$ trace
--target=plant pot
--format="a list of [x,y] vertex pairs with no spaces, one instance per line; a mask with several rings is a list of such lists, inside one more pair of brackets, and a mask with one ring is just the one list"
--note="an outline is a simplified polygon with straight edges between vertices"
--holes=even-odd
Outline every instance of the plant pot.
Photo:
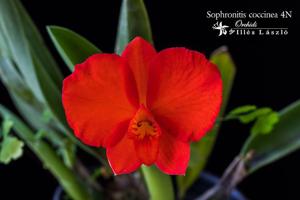
[[[185,199],[186,200],[195,200],[195,199],[199,198],[199,196],[209,189],[213,187],[219,180],[219,178],[209,173],[205,172],[201,174],[200,177],[187,192]],[[245,198],[243,194],[236,189],[234,189],[231,194],[228,200],[247,200],[247,198]]]
[[[206,191],[212,187],[218,182],[219,178],[209,173],[205,172],[203,173],[202,173],[200,177],[195,183],[188,191],[186,195],[185,200],[194,200],[198,198],[202,193]],[[230,200],[247,200],[237,189],[233,190],[229,199]],[[58,186],[55,191],[53,196],[53,200],[63,200],[62,196],[63,196],[64,193],[62,187],[60,186]]]

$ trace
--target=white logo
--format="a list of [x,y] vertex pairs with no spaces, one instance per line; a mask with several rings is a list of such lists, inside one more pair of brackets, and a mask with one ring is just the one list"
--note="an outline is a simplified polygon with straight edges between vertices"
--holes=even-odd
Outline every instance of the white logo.
[[226,28],[230,27],[226,25],[222,25],[222,20],[221,22],[217,22],[211,27],[215,30],[219,30],[219,36],[224,35],[228,34],[227,33],[227,32]]

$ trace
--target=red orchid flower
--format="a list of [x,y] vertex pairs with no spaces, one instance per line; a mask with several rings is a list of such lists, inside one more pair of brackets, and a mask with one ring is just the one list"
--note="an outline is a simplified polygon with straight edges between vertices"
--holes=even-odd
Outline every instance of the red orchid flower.
[[121,56],[114,54],[96,54],[90,57],[84,62],[75,66],[75,71],[64,80],[62,98],[67,120],[77,137],[85,144],[98,147],[105,147],[108,160],[112,169],[115,174],[131,173],[144,164],[149,166],[154,164],[166,174],[179,175],[185,174],[190,156],[190,141],[197,141],[206,134],[213,125],[220,108],[222,96],[222,83],[219,71],[216,66],[207,60],[203,54],[183,48],[168,48],[157,53],[151,45],[140,37],[137,37],[128,44]]

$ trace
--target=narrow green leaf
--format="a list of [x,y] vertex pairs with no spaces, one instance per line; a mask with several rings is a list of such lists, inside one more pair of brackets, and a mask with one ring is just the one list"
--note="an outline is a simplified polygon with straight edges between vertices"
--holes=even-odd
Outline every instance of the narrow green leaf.
[[45,130],[41,129],[35,134],[35,139],[38,140],[40,140],[44,138],[47,134],[47,132]]
[[241,115],[238,117],[241,122],[245,124],[249,123],[255,120],[259,117],[263,115],[264,115],[268,114],[272,112],[272,109],[270,108],[260,108],[248,114]]
[[227,48],[228,47],[223,46],[218,49],[211,55],[210,60],[215,64],[216,64],[221,74],[223,82],[223,100],[221,110],[222,114],[224,112],[229,98],[232,86],[236,71],[236,68],[231,56]]
[[[187,171],[186,176],[177,176],[177,182],[179,189],[179,196],[183,197],[188,188],[199,178],[199,175],[204,168],[210,155],[217,136],[218,131],[220,127],[220,123],[216,123],[212,130],[204,137],[200,141],[196,143],[192,143],[191,146],[192,150],[191,161],[192,167],[190,164]],[[225,110],[232,86],[235,74],[235,69],[236,71],[235,65],[226,47],[221,47],[214,52],[211,57],[211,61],[217,65],[221,73],[222,78],[223,82],[223,100],[221,110],[219,117],[221,118]],[[194,158],[197,160],[194,162]]]
[[13,125],[13,122],[12,121],[8,119],[4,119],[2,123],[2,133],[4,138],[7,137]]
[[15,137],[10,136],[6,136],[2,142],[0,154],[0,162],[5,163],[3,164],[8,164],[13,160],[15,160],[22,156],[24,143]]
[[242,114],[248,113],[253,111],[256,110],[257,107],[254,105],[243,105],[245,106],[241,106],[236,108],[229,112],[229,114],[225,117],[228,118],[232,118],[238,116]]
[[25,66],[23,67],[19,67],[19,69],[23,75],[26,82],[33,91],[36,91],[36,94],[39,99],[42,99],[42,95],[38,86],[38,83],[34,71],[33,65],[30,54],[30,49],[25,33],[21,19],[21,17],[16,6],[17,1],[14,0],[10,1],[0,1],[0,28],[7,45],[6,50],[10,52],[7,52],[16,63],[16,64],[20,66]]
[[69,195],[72,199],[77,200],[92,200],[91,194],[89,192],[87,187],[79,180],[77,175],[70,169],[65,166],[56,153],[47,143],[41,140],[36,140],[35,134],[31,130],[28,126],[22,122],[19,118],[7,109],[0,104],[0,117],[12,120],[14,124],[13,129],[18,135],[26,144],[37,156],[43,163],[46,169],[48,169],[57,179],[64,189]]
[[55,118],[62,126],[67,127],[61,101],[61,87],[62,79],[56,70],[54,61],[49,61],[52,59],[36,30],[26,12],[18,0],[12,0],[10,1],[0,1],[0,25],[1,33],[7,45],[5,49],[7,50],[6,55],[9,55],[11,59],[15,64],[22,77],[24,77],[25,84],[28,85],[36,98],[51,110],[52,113]]
[[11,57],[15,61],[24,77],[26,82],[32,90],[36,93],[38,98],[43,99],[38,86],[38,82],[34,71],[33,63],[31,59],[31,54],[35,54],[43,65],[43,70],[45,70],[50,78],[55,83],[57,87],[61,87],[62,80],[62,76],[58,69],[57,65],[51,56],[44,43],[41,37],[33,23],[25,10],[22,6],[20,1],[13,0],[9,1],[0,1],[0,28],[3,35],[2,36],[6,42],[7,47],[5,48],[7,52]]
[[45,108],[43,104],[36,99],[34,95],[26,84],[14,65],[10,58],[0,56],[0,79],[5,86],[8,90],[11,97],[19,111],[21,115],[25,118],[28,123],[34,127],[38,129],[45,128],[41,116],[41,114]]
[[249,153],[253,154],[251,159],[247,163],[249,173],[251,173],[258,169],[279,159],[296,150],[300,148],[300,125],[299,121],[300,117],[300,99],[286,108],[279,112],[280,121],[276,124],[274,128],[270,133],[266,134],[252,134],[247,140],[242,149],[241,154],[245,155]]
[[[75,138],[75,137],[70,131],[67,126],[61,104],[61,95],[59,91],[55,89],[53,84],[47,85],[47,81],[45,83],[41,78],[41,86],[44,90],[46,94],[45,95],[50,103],[45,104],[39,101],[35,96],[27,85],[12,59],[7,54],[3,53],[4,48],[0,48],[0,78],[7,88],[9,92],[11,97],[19,111],[22,115],[36,130],[43,129],[49,131],[49,126],[53,127],[57,127],[69,136],[70,140],[71,140],[87,152],[94,156],[107,167],[107,163],[101,156],[99,152],[94,149],[83,144]],[[59,123],[52,123],[48,124],[45,120],[42,115],[42,114],[46,112],[51,112],[51,116],[55,119],[59,119]],[[0,45],[5,45],[5,43],[0,40]],[[45,74],[41,72],[42,77]],[[45,80],[48,80],[46,75]],[[1,28],[0,30],[0,37],[1,35]]]
[[66,166],[69,166],[67,167],[72,168],[74,164],[76,158],[75,155],[76,146],[69,140],[64,141],[64,144],[60,147],[59,152],[61,155]]
[[50,52],[45,44],[42,37],[37,28],[24,8],[20,2],[21,1],[17,1],[15,4],[18,11],[20,15],[24,29],[25,37],[29,40],[31,53],[35,55],[38,60],[39,58],[39,62],[43,64],[43,68],[50,77],[58,88],[62,88],[62,83],[63,77],[55,60],[52,56]]
[[45,123],[49,123],[53,117],[51,111],[47,109],[45,109],[42,114],[42,121]]
[[273,128],[275,124],[279,121],[279,115],[274,110],[273,112],[271,108],[265,107],[257,109],[257,107],[253,105],[245,105],[247,106],[242,106],[234,109],[225,117],[225,121],[226,120],[238,119],[241,123],[247,124],[251,122],[256,121],[255,122],[251,129],[251,134],[266,134],[270,132]]
[[116,42],[115,51],[117,54],[121,54],[127,44],[138,35],[149,42],[153,43],[152,40],[152,35],[151,28],[146,9],[143,0],[123,0],[121,7],[117,36]]
[[50,78],[47,74],[42,68],[43,64],[39,62],[39,58],[38,60],[35,55],[32,55],[32,59],[34,63],[35,69],[36,67],[36,72],[39,83],[39,87],[41,88],[42,94],[45,100],[46,105],[49,110],[57,121],[57,122],[61,124],[64,128],[68,126],[66,122],[64,111],[62,106],[61,95],[61,88],[57,88],[50,79]]
[[8,45],[6,40],[2,29],[0,25],[0,55],[1,57],[5,57],[9,56],[8,52],[10,51],[7,49]]
[[96,53],[101,53],[101,51],[94,45],[86,39],[80,35],[69,29],[57,26],[47,26],[47,29],[50,36],[56,48],[64,61],[70,69],[72,71],[74,70],[74,66],[77,64],[82,62],[87,58],[92,55]]
[[255,123],[252,127],[251,130],[251,134],[255,134],[253,135],[260,134],[267,134],[271,132],[276,123],[278,123],[279,119],[279,115],[275,112],[272,112],[265,115],[259,116]]

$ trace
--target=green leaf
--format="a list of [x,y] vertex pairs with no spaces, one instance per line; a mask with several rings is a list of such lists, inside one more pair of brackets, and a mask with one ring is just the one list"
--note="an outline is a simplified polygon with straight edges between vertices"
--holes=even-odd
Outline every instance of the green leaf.
[[6,135],[8,135],[10,131],[13,126],[13,122],[12,121],[8,119],[4,119],[2,123],[2,133],[4,138],[8,136]]
[[77,64],[82,62],[87,58],[92,55],[96,53],[101,53],[101,51],[94,45],[86,39],[80,35],[69,29],[57,26],[47,26],[47,30],[56,48],[64,61],[70,69],[72,71],[74,70],[74,66]]
[[11,58],[15,61],[17,65],[25,67],[19,67],[19,69],[23,75],[26,82],[32,90],[36,91],[38,98],[42,100],[42,97],[34,71],[32,62],[30,54],[30,50],[23,26],[22,19],[18,10],[16,6],[17,1],[14,0],[10,1],[1,1],[0,8],[0,28],[5,41],[7,45],[5,49],[7,50],[6,54],[11,56]]
[[21,1],[17,1],[15,4],[20,14],[20,18],[22,22],[24,28],[24,32],[27,39],[30,43],[30,49],[32,54],[36,55],[36,57],[39,61],[39,62],[43,64],[43,68],[46,72],[47,75],[50,76],[54,83],[58,88],[62,88],[62,84],[63,76],[59,69],[59,67],[45,44],[42,37],[37,28],[24,8],[20,2]]
[[274,112],[272,112],[265,115],[259,116],[255,123],[251,129],[251,134],[255,134],[253,135],[260,134],[267,134],[271,132],[276,123],[278,123],[279,119],[279,117],[278,113]]
[[127,44],[133,39],[137,36],[139,36],[148,41],[152,43],[152,36],[150,24],[145,6],[143,0],[123,0],[120,13],[118,29],[116,42],[115,51],[117,54],[121,54]]
[[0,54],[1,58],[3,56],[8,56],[8,52],[9,52],[7,48],[8,45],[6,40],[4,36],[4,34],[1,28],[1,25],[0,27]]
[[36,98],[51,110],[55,118],[62,126],[67,127],[61,101],[61,91],[62,78],[55,63],[47,49],[44,45],[41,38],[26,12],[19,1],[13,0],[9,1],[0,1],[0,24],[1,34],[6,42],[0,45],[8,45],[3,49],[8,52],[4,54],[9,57],[15,65],[21,76],[24,77],[24,83],[29,86],[30,89]]
[[41,37],[33,23],[25,10],[22,6],[20,2],[15,0],[9,1],[0,1],[0,26],[2,31],[2,36],[6,42],[6,54],[10,55],[19,67],[19,69],[23,75],[26,82],[34,92],[36,92],[38,98],[42,99],[42,97],[38,84],[37,78],[34,72],[33,62],[30,55],[33,54],[37,56],[40,62],[44,64],[42,69],[45,70],[50,78],[55,83],[57,87],[61,87],[62,80],[62,76],[58,69],[58,67],[46,47]]
[[260,108],[259,109],[254,105],[244,105],[246,106],[241,106],[230,111],[228,115],[225,118],[225,120],[237,119],[242,123],[247,124],[251,122],[260,118],[263,120],[262,118],[264,118],[261,116],[266,116],[271,113],[273,112],[271,108],[266,107]]
[[59,152],[61,155],[66,166],[69,166],[67,167],[72,168],[74,164],[76,158],[75,155],[76,146],[69,140],[65,140],[63,145],[59,148]]
[[53,117],[51,111],[49,109],[45,109],[42,114],[42,121],[45,123],[49,123]]
[[72,199],[79,200],[92,200],[91,195],[88,189],[78,178],[76,174],[70,169],[65,166],[51,146],[47,143],[41,140],[37,140],[34,134],[28,126],[24,123],[15,115],[7,109],[0,104],[0,116],[5,119],[9,119],[13,121],[14,125],[13,128],[15,132],[37,156],[41,160],[47,170],[48,169],[55,176],[64,189],[69,195]]
[[[55,127],[56,124],[52,122],[52,123],[47,122],[47,118],[50,117],[50,113],[49,109],[45,109],[44,105],[35,98],[31,91],[28,87],[24,82],[21,76],[18,72],[14,66],[12,61],[8,58],[0,57],[0,78],[3,82],[7,88],[14,102],[22,116],[29,122],[31,126],[38,130],[43,129],[51,132],[51,134],[46,135],[54,144],[61,143],[61,139],[57,139],[58,135],[57,133],[52,133],[52,128]],[[73,134],[66,129],[67,134],[73,142],[79,144],[77,145],[94,156],[102,162],[106,163],[102,158],[97,151],[79,142],[73,135]],[[51,113],[51,117],[53,116]]]
[[[220,127],[221,123],[216,123],[212,130],[197,143],[192,143],[191,146],[192,150],[191,161],[185,176],[177,176],[177,182],[179,190],[179,196],[183,197],[188,188],[199,178],[199,175],[204,168],[210,155],[216,139],[218,131]],[[221,47],[214,52],[211,57],[211,61],[217,65],[221,73],[222,78],[223,82],[223,100],[221,110],[219,117],[221,118],[225,110],[229,97],[236,70],[235,65],[226,47]]]
[[[99,155],[100,153],[94,149],[80,143],[70,131],[66,123],[61,101],[61,94],[60,89],[56,88],[53,82],[49,81],[49,77],[43,69],[43,66],[48,66],[47,63],[42,65],[36,55],[32,54],[28,55],[26,48],[21,45],[17,47],[21,48],[20,52],[22,51],[32,58],[32,62],[36,63],[34,66],[36,71],[32,72],[28,71],[27,66],[24,62],[20,67],[11,55],[10,46],[9,47],[7,37],[11,37],[10,34],[4,34],[1,25],[1,16],[5,14],[6,11],[0,13],[0,78],[7,88],[18,110],[31,126],[37,130],[42,129],[48,130],[54,127],[57,131],[57,128],[68,135],[73,142],[105,164],[104,160]],[[22,68],[27,74],[36,73],[39,81],[39,87],[43,89],[43,101],[35,97],[37,92],[33,93],[32,89],[26,82],[23,73],[19,68]],[[6,16],[7,21],[13,21],[9,17],[14,18],[18,16],[18,13],[13,5],[19,2],[11,1],[0,1],[0,11],[5,7],[7,7],[17,13],[16,15]],[[18,27],[17,24],[11,24],[11,28],[12,34],[20,40],[24,39],[22,32],[24,27]],[[42,115],[45,110],[50,111],[55,121],[50,120],[52,123],[48,126],[44,120],[45,120]],[[20,41],[27,45],[30,45],[32,41]],[[21,56],[24,54],[20,53]]]
[[225,120],[236,119],[237,119],[242,123],[247,124],[253,121],[255,121],[255,122],[251,129],[251,134],[266,134],[270,132],[273,128],[275,124],[279,121],[279,117],[277,113],[271,110],[273,109],[266,107],[257,109],[257,107],[253,105],[245,105],[247,106],[243,106],[233,109],[225,118]]
[[10,136],[6,136],[2,142],[0,154],[0,162],[5,163],[3,164],[8,164],[13,160],[15,160],[22,156],[24,143],[15,137]]
[[17,70],[10,58],[0,56],[0,78],[7,89],[18,110],[21,114],[26,120],[28,122],[34,127],[38,129],[44,127],[43,120],[42,122],[41,114],[44,109],[44,105],[36,99],[30,89],[26,84]]
[[229,114],[225,117],[228,118],[233,118],[239,116],[239,115],[251,112],[257,109],[258,108],[254,105],[243,105],[245,106],[241,106],[236,108],[229,112]]
[[253,112],[249,113],[250,114],[241,115],[238,117],[241,122],[245,124],[249,123],[255,120],[259,117],[263,115],[264,115],[268,114],[272,112],[272,109],[270,108],[260,108],[258,109]]
[[[279,112],[280,121],[276,124],[271,132],[267,134],[252,134],[247,140],[242,149],[241,154],[245,156],[245,155],[249,153],[253,155],[247,164],[249,173],[253,172],[260,168],[277,160],[300,148],[300,125],[299,121],[300,117],[300,99],[286,108]],[[276,117],[272,116],[270,117],[270,121],[276,121]]]
[[231,56],[229,52],[228,51],[227,47],[223,46],[223,47],[218,48],[211,56],[210,60],[215,64],[216,64],[221,74],[223,82],[223,100],[221,110],[222,114],[225,110],[230,94],[232,86],[236,71],[236,68]]

